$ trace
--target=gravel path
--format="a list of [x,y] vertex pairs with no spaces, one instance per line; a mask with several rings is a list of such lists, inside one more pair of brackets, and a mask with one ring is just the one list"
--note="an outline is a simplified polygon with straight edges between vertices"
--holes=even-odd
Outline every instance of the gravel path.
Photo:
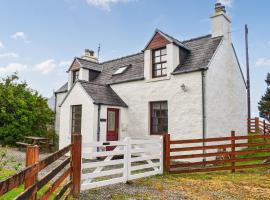
[[117,184],[90,190],[82,192],[78,200],[133,200],[184,200],[188,200],[178,191],[172,192],[171,190],[165,191],[164,190],[160,191],[156,189],[138,184],[137,184],[135,180],[132,184]]

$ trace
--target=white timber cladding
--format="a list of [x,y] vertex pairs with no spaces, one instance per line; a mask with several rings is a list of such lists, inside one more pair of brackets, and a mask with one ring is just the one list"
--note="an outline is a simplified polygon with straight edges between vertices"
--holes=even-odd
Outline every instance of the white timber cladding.
[[[145,137],[150,135],[150,126],[149,103],[156,101],[168,101],[168,131],[172,136],[172,138],[202,138],[202,99],[201,72],[194,72],[180,75],[170,76],[170,78],[157,81],[155,80],[149,80],[130,82],[119,84],[111,85],[114,91],[127,103],[128,107],[126,110],[126,127],[129,137]],[[185,93],[181,88],[182,83],[186,86],[187,90]]]
[[240,67],[238,64],[237,59],[232,46],[229,40],[225,38],[222,42],[217,51],[206,73],[206,123],[207,137],[229,136],[231,131],[231,130],[235,130],[237,135],[247,135],[247,125],[246,121],[247,117],[246,92],[245,83],[241,74]]
[[94,124],[96,116],[94,110],[94,105],[92,100],[90,97],[82,87],[80,83],[78,82],[77,82],[73,89],[72,89],[62,105],[61,106],[60,110],[61,114],[60,119],[60,129],[59,146],[60,148],[64,147],[69,144],[70,144],[71,140],[71,106],[74,105],[82,105],[81,127],[82,139],[85,142],[92,142],[94,138],[94,132],[96,124]]

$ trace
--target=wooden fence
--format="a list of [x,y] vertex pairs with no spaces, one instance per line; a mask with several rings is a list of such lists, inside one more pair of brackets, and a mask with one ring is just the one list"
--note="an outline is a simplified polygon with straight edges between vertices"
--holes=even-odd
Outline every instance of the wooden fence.
[[250,133],[255,133],[270,134],[270,123],[264,120],[262,121],[257,117],[255,118],[248,119],[248,129]]
[[[48,188],[38,199],[45,200],[49,198],[53,193],[57,191],[57,195],[56,193],[54,199],[67,198],[71,194],[75,197],[79,196],[80,191],[81,161],[81,135],[73,135],[72,139],[73,143],[45,158],[39,161],[39,146],[28,146],[26,154],[26,166],[23,170],[16,174],[0,182],[0,197],[6,193],[24,184],[24,191],[20,195],[15,198],[18,200],[23,200],[28,199],[32,200],[37,198],[37,192],[46,185],[50,183]],[[61,163],[51,170],[46,175],[39,179],[38,176],[40,171],[44,169],[48,166],[56,161]],[[64,157],[64,160],[58,160],[62,157]],[[58,174],[62,171],[61,175]]]
[[266,162],[270,160],[270,135],[235,136],[235,132],[233,130],[230,137],[225,137],[201,139],[179,140],[171,140],[169,134],[165,134],[164,138],[166,146],[165,153],[165,163],[164,161],[166,171],[173,173],[181,173],[204,172],[227,170],[234,172],[239,169],[253,168],[270,166],[270,162]]

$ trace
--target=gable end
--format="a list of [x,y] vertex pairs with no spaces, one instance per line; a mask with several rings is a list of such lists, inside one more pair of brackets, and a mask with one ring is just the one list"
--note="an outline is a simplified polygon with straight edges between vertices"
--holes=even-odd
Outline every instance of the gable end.
[[171,42],[168,40],[158,32],[157,32],[149,43],[145,49],[155,49],[165,46]]

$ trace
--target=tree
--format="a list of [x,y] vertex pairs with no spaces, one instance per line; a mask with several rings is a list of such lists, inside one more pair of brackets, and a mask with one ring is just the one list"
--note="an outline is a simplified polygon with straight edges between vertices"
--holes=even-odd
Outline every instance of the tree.
[[16,141],[22,140],[24,136],[31,135],[39,136],[46,135],[48,125],[53,122],[53,113],[48,106],[46,98],[42,97],[38,92],[29,88],[26,82],[19,82],[19,78],[16,74],[0,80],[0,143],[4,145],[14,145]]
[[259,103],[258,110],[259,108],[260,113],[260,117],[261,117],[269,121],[270,121],[270,74],[269,72],[265,81],[267,83],[267,87],[266,92],[262,97]]

